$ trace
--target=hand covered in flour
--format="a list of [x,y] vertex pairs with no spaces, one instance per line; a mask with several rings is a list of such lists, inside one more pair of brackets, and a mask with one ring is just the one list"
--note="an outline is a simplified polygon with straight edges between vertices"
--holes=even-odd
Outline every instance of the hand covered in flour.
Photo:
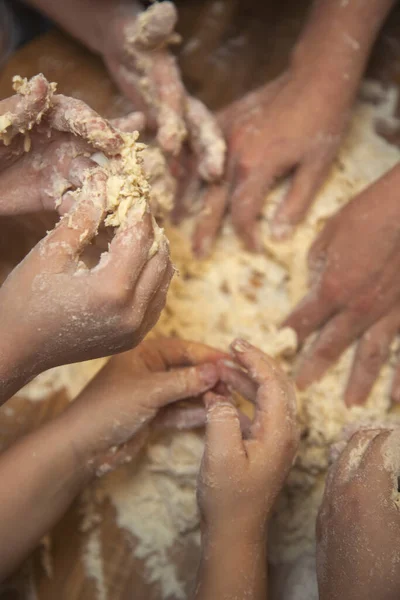
[[138,453],[146,440],[149,424],[164,407],[184,398],[191,399],[212,388],[218,380],[217,361],[227,356],[204,345],[172,339],[158,339],[142,343],[137,349],[112,358],[62,414],[20,440],[0,456],[0,479],[7,488],[7,494],[0,494],[0,581],[14,570],[26,555],[33,550],[41,538],[56,523],[75,497],[93,477],[103,475],[118,465],[129,461]]
[[[400,242],[398,234],[400,207],[398,200],[398,191],[400,183],[400,167],[396,166],[379,180],[356,197],[337,214],[330,219],[312,246],[309,255],[309,265],[311,280],[311,289],[284,323],[295,329],[301,344],[312,333],[319,330],[318,337],[302,357],[297,376],[297,383],[302,389],[321,377],[329,367],[333,365],[348,346],[358,340],[358,345],[353,366],[345,396],[348,405],[361,403],[365,401],[380,370],[389,354],[390,346],[400,327],[400,283],[397,276],[400,265]],[[394,381],[392,395],[395,400],[400,399],[400,369],[398,369]]]
[[53,366],[117,353],[131,348],[139,343],[156,322],[165,303],[166,295],[173,272],[167,241],[155,224],[148,208],[138,202],[129,209],[125,221],[115,230],[108,249],[91,268],[93,256],[87,266],[85,262],[89,250],[93,250],[92,243],[104,218],[106,202],[106,174],[100,169],[87,175],[81,191],[72,208],[11,273],[0,290],[0,365],[2,380],[2,401],[30,377]]
[[210,600],[214,598],[246,598],[261,600],[267,597],[267,524],[276,498],[285,480],[293,461],[298,445],[299,433],[296,421],[296,400],[293,386],[274,361],[257,349],[242,340],[236,340],[232,346],[233,359],[242,369],[232,369],[224,360],[219,363],[220,380],[228,386],[256,404],[254,421],[243,427],[236,408],[229,398],[208,392],[206,396],[207,416],[205,449],[198,482],[198,499],[202,520],[202,557],[195,596],[195,600]]
[[119,132],[106,120],[101,117],[80,100],[54,93],[54,85],[49,83],[41,74],[28,81],[18,78],[14,80],[15,95],[0,102],[0,183],[2,191],[0,202],[0,214],[9,215],[21,213],[30,213],[42,210],[54,210],[58,206],[62,213],[64,194],[80,187],[85,170],[99,166],[90,157],[99,152],[110,158],[118,154],[124,142]]
[[235,230],[250,250],[262,250],[261,233],[257,222],[261,215],[265,196],[277,180],[290,174],[292,178],[288,191],[278,206],[271,222],[272,234],[278,238],[288,235],[305,216],[332,163],[348,121],[350,111],[372,46],[378,31],[395,0],[379,0],[347,2],[342,3],[335,0],[325,2],[314,2],[302,34],[292,54],[288,70],[280,77],[229,106],[221,115],[220,123],[227,139],[228,157],[225,180],[205,191],[203,214],[200,218],[194,237],[194,252],[199,255],[208,254],[224,215],[229,206]]
[[289,380],[272,359],[243,340],[236,340],[232,345],[233,360],[244,370],[232,369],[223,362],[219,366],[221,380],[234,390],[255,404],[255,418],[242,432],[238,412],[231,399],[209,392],[206,397],[207,416],[206,427],[206,445],[199,480],[198,499],[205,526],[211,530],[240,531],[241,535],[248,535],[257,538],[264,536],[268,517],[276,497],[281,488],[292,463],[297,449],[298,431],[296,420],[296,399],[294,389]]
[[303,219],[336,154],[346,122],[346,112],[341,109],[339,98],[331,97],[327,103],[325,91],[326,84],[315,77],[300,77],[294,72],[288,71],[276,80],[248,94],[231,105],[220,114],[219,122],[226,137],[228,146],[228,161],[225,178],[207,189],[204,194],[204,207],[194,235],[194,252],[200,256],[207,255],[217,234],[224,216],[229,207],[234,228],[248,249],[260,251],[262,247],[258,222],[267,193],[278,179],[291,173],[293,180],[272,221],[272,231],[277,236],[289,233],[293,227]]
[[174,32],[177,19],[177,10],[172,2],[156,3],[145,11],[141,12],[133,2],[120,2],[112,21],[106,43],[102,49],[103,56],[110,73],[123,93],[132,100],[135,107],[145,113],[148,126],[157,132],[157,140],[160,146],[169,156],[176,157],[180,154],[184,142],[188,141],[193,153],[198,172],[201,178],[207,181],[218,179],[223,173],[225,154],[225,143],[216,120],[200,101],[188,95],[182,83],[176,59],[167,47],[179,41],[179,36]]
[[[70,408],[70,417],[77,423],[83,446],[81,453],[87,464],[95,464],[95,468],[101,473],[127,460],[141,447],[148,434],[150,423],[161,429],[165,423],[169,426],[188,427],[199,421],[204,423],[204,412],[196,404],[194,399],[213,387],[219,379],[217,362],[225,358],[225,354],[202,344],[171,338],[158,338],[143,342],[135,349],[113,357],[89,384]],[[184,406],[178,401],[188,399]],[[114,451],[108,452],[112,446]]]
[[328,474],[323,501],[319,513],[317,525],[317,570],[320,600],[351,600],[394,600],[399,597],[400,579],[398,544],[400,525],[398,481],[400,470],[400,439],[399,430],[361,430],[353,436]]

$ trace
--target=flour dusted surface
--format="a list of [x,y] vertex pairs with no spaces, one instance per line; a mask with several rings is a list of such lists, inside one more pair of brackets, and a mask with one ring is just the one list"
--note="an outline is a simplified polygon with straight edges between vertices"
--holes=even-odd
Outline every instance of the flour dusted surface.
[[[258,256],[245,252],[235,237],[230,224],[226,224],[210,259],[201,263],[193,259],[190,250],[191,222],[178,229],[167,226],[166,232],[171,244],[172,257],[181,275],[173,279],[166,306],[155,332],[199,341],[225,349],[235,336],[244,337],[278,359],[287,372],[291,372],[296,348],[296,336],[290,329],[278,330],[278,325],[307,290],[306,258],[309,247],[325,221],[356,194],[398,163],[400,152],[376,135],[373,124],[375,117],[389,115],[395,99],[390,93],[386,103],[378,107],[360,103],[355,111],[352,127],[329,178],[320,193],[304,224],[299,227],[292,239],[282,243],[272,242],[268,235],[268,220],[285,189],[285,184],[270,195],[263,220],[266,254]],[[183,535],[189,537],[194,545],[199,543],[198,518],[195,499],[196,477],[202,453],[202,440],[198,433],[176,432],[158,436],[147,448],[139,464],[127,466],[95,483],[97,502],[106,496],[116,508],[118,526],[132,533],[137,540],[136,556],[145,561],[147,580],[160,583],[164,598],[186,598],[187,590],[168,552]],[[303,434],[298,458],[292,470],[272,525],[270,557],[274,563],[296,562],[310,567],[313,563],[315,518],[321,498],[331,444],[339,439],[344,425],[355,421],[384,416],[389,408],[389,388],[394,358],[394,351],[375,386],[365,407],[344,408],[343,393],[354,349],[350,348],[320,382],[313,385],[299,397],[299,410]],[[293,588],[285,591],[285,598],[302,598],[301,593],[309,600],[315,591],[304,588],[301,573],[294,578]],[[95,540],[89,542],[101,558],[97,545],[99,538],[94,527]],[[73,367],[84,372],[89,368],[87,364]]]

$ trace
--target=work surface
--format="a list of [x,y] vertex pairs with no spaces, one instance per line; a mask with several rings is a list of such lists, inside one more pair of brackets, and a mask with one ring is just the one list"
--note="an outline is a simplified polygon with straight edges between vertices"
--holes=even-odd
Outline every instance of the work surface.
[[[301,27],[306,3],[292,2],[284,8],[263,7],[251,14],[242,6],[248,3],[227,0],[221,3],[225,8],[226,22],[213,36],[207,36],[213,2],[182,2],[181,27],[185,42],[194,37],[204,41],[204,46],[192,55],[183,54],[182,65],[189,87],[213,108],[219,108],[248,89],[274,76],[284,68],[291,45]],[[30,76],[42,71],[49,80],[57,82],[59,91],[82,99],[105,116],[119,116],[129,111],[131,105],[120,97],[99,60],[71,40],[56,32],[52,32],[19,51],[2,72],[0,79],[0,97],[10,95],[12,75]],[[97,597],[94,582],[86,576],[79,558],[81,545],[85,542],[85,534],[79,531],[82,520],[79,501],[77,500],[51,534],[52,577],[46,573],[46,552],[39,551],[17,577],[20,593],[11,590],[0,593],[1,600],[16,598],[29,598],[29,580],[34,579],[38,600],[93,600]],[[150,586],[143,577],[143,565],[140,560],[133,559],[132,547],[136,541],[115,527],[113,508],[106,501],[103,506],[101,534],[105,551],[104,561],[107,565],[107,581],[110,599],[115,600],[160,600],[161,593],[157,583]],[[68,399],[62,391],[41,402],[33,402],[17,397],[0,410],[0,442],[2,449],[19,435],[38,426],[62,409]],[[0,267],[4,275],[10,266],[20,259],[43,230],[45,219],[35,217],[28,225],[26,220],[11,222],[1,218]],[[198,559],[198,550],[182,543],[171,549],[182,579],[187,581],[187,590],[194,578]],[[396,70],[388,66],[391,76],[396,76]],[[387,43],[384,39],[380,46],[385,50]],[[380,60],[378,52],[375,62],[375,69]],[[392,64],[397,55],[394,51],[391,56]],[[240,39],[240,44],[233,42]]]

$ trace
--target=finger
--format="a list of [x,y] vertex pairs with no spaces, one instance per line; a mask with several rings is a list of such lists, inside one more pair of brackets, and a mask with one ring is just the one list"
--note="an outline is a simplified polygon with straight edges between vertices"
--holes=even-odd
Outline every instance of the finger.
[[[147,126],[153,131],[156,127],[156,123],[153,103],[151,105],[146,93],[142,92],[143,84],[140,76],[136,74],[133,67],[128,67],[121,63],[120,59],[113,59],[106,56],[104,59],[109,73],[124,96],[129,99],[135,110],[142,112],[145,116]],[[151,82],[149,82],[148,96],[154,99],[156,96],[155,92],[152,88]],[[146,79],[146,85],[148,83]]]
[[138,286],[142,291],[135,289],[132,305],[132,310],[136,321],[138,312],[142,315],[141,323],[138,329],[135,333],[135,339],[143,339],[152,328],[156,325],[161,313],[165,306],[167,294],[171,280],[175,272],[172,264],[168,260],[164,269],[164,274],[160,277],[155,271],[161,268],[154,264],[147,274],[148,279],[142,283],[142,276]]
[[314,241],[308,253],[308,264],[310,285],[316,284],[323,272],[326,261],[327,250],[335,232],[337,220],[335,215],[328,220]]
[[137,280],[144,266],[147,262],[154,247],[154,232],[152,216],[147,208],[139,204],[132,206],[128,213],[124,227],[120,226],[117,230],[109,246],[109,251],[99,263],[98,272],[99,276],[107,278],[112,274],[114,280],[116,278],[125,285],[132,287]]
[[[277,435],[277,442],[285,440],[287,436],[283,435],[287,428],[294,431],[297,427],[296,422],[297,409],[294,388],[286,376],[272,359],[244,340],[235,340],[232,347],[236,361],[247,369],[250,375],[260,385],[256,398],[256,413],[252,429],[254,437],[264,437],[267,431],[273,433],[270,439],[274,440]],[[296,442],[297,435],[293,435],[293,442]]]
[[321,157],[313,157],[299,165],[294,175],[288,192],[278,207],[273,218],[271,225],[271,229],[273,236],[277,239],[282,239],[288,236],[293,230],[294,226],[302,221],[314,199],[317,192],[325,177],[330,165],[330,157],[324,155]]
[[198,160],[198,172],[202,179],[209,182],[217,180],[222,177],[224,171],[226,152],[226,143],[224,139],[222,131],[218,124],[216,117],[211,113],[201,101],[192,97],[188,97],[186,103],[186,121],[189,133],[190,143]]
[[229,458],[235,460],[235,457],[246,457],[245,447],[243,442],[238,412],[234,405],[224,397],[209,392],[205,397],[207,416],[205,440],[205,451],[208,458],[217,461]]
[[148,377],[142,381],[138,382],[138,387],[137,398],[143,397],[147,407],[159,409],[179,400],[198,396],[210,389],[215,385],[218,379],[218,373],[216,367],[210,363],[206,363],[192,367],[186,367],[167,372],[159,373],[153,373]]
[[359,467],[364,453],[372,440],[381,433],[381,429],[359,429],[350,439],[331,469],[326,485],[331,488],[335,485],[344,485],[351,479]]
[[145,265],[136,284],[133,297],[133,307],[143,307],[143,314],[148,306],[163,280],[168,266],[170,262],[169,255],[169,247],[166,240],[162,240],[158,250],[155,255],[151,257],[149,261]]
[[31,130],[34,125],[40,121],[42,116],[48,109],[53,93],[53,89],[51,85],[41,73],[28,81],[18,78],[14,78],[14,88],[18,93],[8,98],[0,101],[0,138],[7,146],[13,137],[22,132]]
[[115,452],[115,447],[102,456],[102,459],[100,463],[96,468],[96,476],[101,477],[112,471],[119,466],[130,463],[141,453],[149,438],[150,431],[149,427],[144,426],[127,442],[120,446]]
[[178,403],[177,405],[172,405],[161,410],[153,422],[153,427],[163,430],[168,429],[188,430],[201,428],[204,427],[206,420],[206,408],[201,404],[190,406],[186,401],[184,407]]
[[[324,326],[315,342],[302,358],[296,379],[297,386],[301,389],[305,389],[313,382],[320,379],[324,374],[338,359],[343,352],[370,324],[373,319],[374,314],[370,311],[364,311],[364,316],[358,306],[354,306],[346,309],[336,315]],[[383,310],[383,302],[380,306]]]
[[334,313],[336,308],[333,301],[329,303],[327,298],[322,298],[321,289],[320,285],[315,285],[294,309],[283,323],[281,327],[289,327],[295,330],[297,335],[299,345],[303,343],[308,336],[324,324]]
[[310,349],[305,352],[301,358],[296,378],[296,384],[300,390],[307,388],[310,384],[320,379],[324,374],[336,361],[347,347],[356,339],[358,332],[356,326],[356,317],[349,309],[339,313],[330,320],[322,329],[317,339],[312,345]]
[[247,400],[255,404],[258,387],[250,378],[247,374],[237,368],[231,366],[231,361],[222,360],[218,362],[218,369],[221,380]]
[[249,250],[258,251],[262,250],[262,243],[260,237],[260,232],[257,225],[257,221],[261,213],[267,192],[272,186],[274,181],[285,173],[290,167],[286,162],[282,164],[272,162],[266,167],[261,164],[253,164],[245,166],[239,164],[234,168],[235,174],[235,188],[231,200],[231,212],[233,225],[237,233],[242,239]]
[[130,43],[143,49],[150,50],[155,49],[169,42],[174,32],[178,17],[177,10],[173,3],[169,2],[156,3],[143,12],[129,24],[125,28],[125,32],[126,43]]
[[229,355],[204,344],[175,338],[159,338],[148,343],[156,345],[157,351],[161,354],[163,362],[166,368],[171,368],[183,366],[198,365],[206,362],[215,363],[220,360],[229,358]]
[[199,258],[205,258],[210,254],[211,248],[216,238],[219,231],[227,208],[228,200],[228,193],[229,187],[226,181],[208,186],[203,200],[204,206],[199,216],[193,238],[193,250],[195,255]]
[[146,126],[146,118],[143,112],[136,111],[129,114],[123,117],[111,119],[109,121],[112,126],[117,129],[124,132],[132,132],[137,131],[141,132],[145,130]]
[[123,141],[121,135],[110,124],[107,120],[102,117],[80,100],[62,95],[58,94],[53,97],[52,108],[48,115],[48,121],[53,128],[59,131],[71,133],[84,139],[88,142],[95,148],[104,152],[110,155],[114,155],[118,153],[123,145]]
[[97,233],[105,213],[106,201],[106,175],[100,170],[87,174],[85,181],[70,212],[64,215],[56,226],[40,243],[40,253],[46,261],[52,254],[52,262],[55,266],[54,255],[57,255],[57,266],[61,268],[71,262],[75,265],[81,253],[90,243]]
[[366,401],[371,390],[379,374],[389,355],[391,343],[395,337],[399,327],[399,317],[397,309],[395,312],[380,320],[364,333],[358,344],[351,372],[345,393],[345,402],[347,406],[358,405],[362,404]]
[[152,64],[151,75],[152,83],[158,97],[158,103],[156,119],[158,127],[157,140],[163,150],[174,156],[178,156],[183,142],[187,136],[187,129],[184,121],[185,91],[181,81],[178,67],[174,56],[165,52],[161,52],[154,56]]

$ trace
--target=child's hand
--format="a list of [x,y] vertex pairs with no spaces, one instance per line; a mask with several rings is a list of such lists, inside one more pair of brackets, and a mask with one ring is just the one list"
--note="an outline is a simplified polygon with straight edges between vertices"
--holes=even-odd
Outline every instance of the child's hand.
[[343,599],[348,600],[397,600],[400,595],[400,561],[398,550],[400,531],[399,495],[400,453],[400,430],[361,430],[353,436],[328,474],[323,502],[320,509],[317,527],[317,569],[320,599],[325,600]]
[[[59,223],[26,257],[9,276],[0,290],[0,321],[2,336],[0,343],[0,370],[4,380],[10,382],[12,393],[12,364],[18,372],[18,377],[29,377],[53,366],[112,354],[126,350],[138,344],[155,324],[163,307],[173,271],[166,239],[162,235],[155,247],[155,236],[151,214],[134,205],[130,210],[125,221],[116,231],[107,251],[94,268],[87,268],[81,261],[82,255],[93,240],[104,215],[106,192],[106,176],[100,169],[88,175],[79,198],[72,209]],[[6,392],[2,387],[1,392],[6,399]]]
[[0,479],[8,493],[0,493],[0,581],[14,570],[25,556],[34,549],[40,539],[57,521],[75,497],[96,473],[100,475],[131,458],[145,440],[146,427],[161,408],[181,399],[196,396],[213,387],[218,379],[217,361],[226,355],[204,345],[172,339],[162,339],[145,342],[136,350],[114,357],[66,410],[56,418],[14,444],[0,456]]
[[209,393],[205,450],[199,480],[198,499],[205,526],[212,537],[220,532],[229,537],[239,530],[241,537],[258,541],[265,538],[267,520],[274,502],[283,484],[295,456],[299,434],[296,422],[296,400],[293,386],[273,360],[246,342],[239,340],[234,343],[232,347],[235,360],[245,369],[246,373],[234,370],[221,363],[219,368],[222,381],[255,403],[256,411],[254,419],[243,438],[238,412],[233,403],[223,397]]
[[[113,357],[81,394],[66,414],[70,413],[79,430],[77,438],[81,440],[84,447],[83,453],[91,463],[104,470],[105,466],[114,466],[126,458],[130,459],[130,452],[135,449],[137,437],[155,417],[161,413],[162,409],[179,400],[196,397],[213,387],[218,379],[217,361],[226,358],[225,354],[202,344],[174,339],[163,338],[143,342],[137,349]],[[119,447],[130,440],[129,446],[121,448],[118,453],[106,454],[110,447]],[[139,436],[140,443],[145,438]]]
[[65,192],[80,187],[85,170],[98,166],[89,156],[99,151],[109,157],[117,155],[123,144],[123,140],[119,132],[107,121],[80,100],[54,93],[53,86],[40,74],[27,81],[17,81],[14,86],[18,93],[0,102],[0,183],[2,191],[0,202],[0,213],[6,215],[55,209],[58,203],[62,202]]

